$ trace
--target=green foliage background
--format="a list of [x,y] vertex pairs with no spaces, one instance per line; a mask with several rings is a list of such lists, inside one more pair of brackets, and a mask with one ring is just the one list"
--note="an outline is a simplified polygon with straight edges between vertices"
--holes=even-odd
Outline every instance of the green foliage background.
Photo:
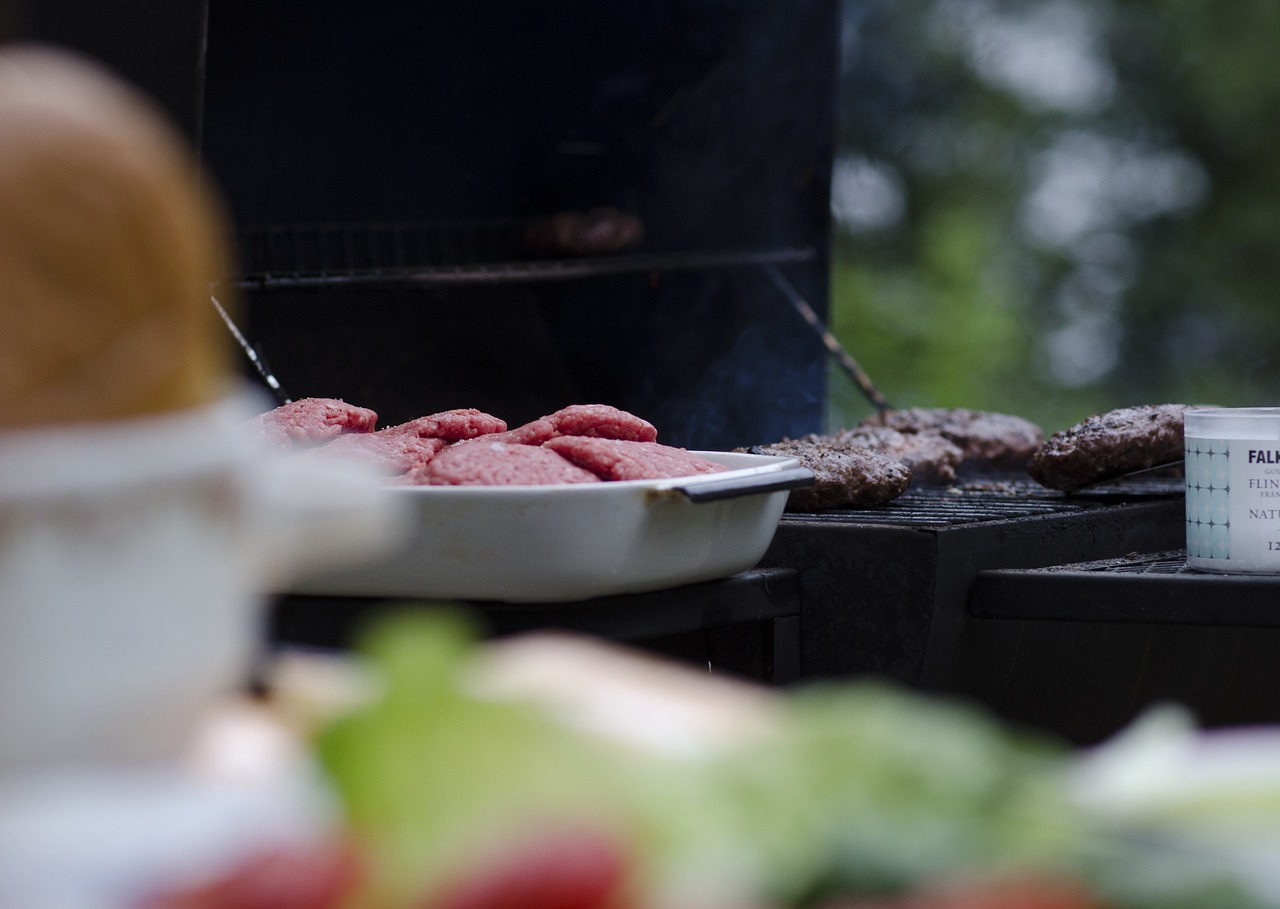
[[[1278,229],[1280,126],[1280,4],[1260,0],[845,0],[838,157],[867,162],[896,188],[900,212],[872,224],[835,222],[831,328],[895,406],[962,406],[1022,414],[1053,432],[1098,411],[1129,404],[1179,401],[1237,406],[1279,404],[1280,270],[1274,251]],[[1089,103],[1048,103],[1000,74],[1011,31],[1040,41],[1073,40],[1088,52],[1084,74],[1105,77]],[[1049,152],[1056,150],[1085,191],[1060,193],[1058,202],[1103,212],[1067,242],[1047,243],[1027,223]],[[832,371],[829,423],[846,426],[871,408],[844,375]],[[1074,338],[1076,353],[1106,363],[1074,374],[1054,367],[1054,339]],[[1106,191],[1090,198],[1089,181],[1101,181]]]

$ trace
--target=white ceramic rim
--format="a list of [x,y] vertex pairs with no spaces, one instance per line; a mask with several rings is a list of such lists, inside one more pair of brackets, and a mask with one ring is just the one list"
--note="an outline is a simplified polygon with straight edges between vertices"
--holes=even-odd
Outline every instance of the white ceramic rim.
[[0,501],[23,501],[184,478],[225,467],[253,451],[250,438],[241,425],[253,412],[245,396],[232,395],[206,406],[150,416],[93,423],[76,423],[0,432]]
[[1218,439],[1237,438],[1245,440],[1270,441],[1280,439],[1280,407],[1270,406],[1225,408],[1188,408],[1184,414],[1184,436],[1191,438],[1205,438]]
[[[537,493],[555,495],[602,495],[609,491],[673,489],[769,474],[800,465],[798,459],[788,456],[764,455],[736,452],[690,450],[689,453],[731,468],[713,473],[666,478],[607,481],[600,482],[521,485],[402,485],[388,484],[386,488],[398,494],[440,498],[469,498],[478,497],[498,499]],[[730,465],[741,461],[745,466],[740,467]]]

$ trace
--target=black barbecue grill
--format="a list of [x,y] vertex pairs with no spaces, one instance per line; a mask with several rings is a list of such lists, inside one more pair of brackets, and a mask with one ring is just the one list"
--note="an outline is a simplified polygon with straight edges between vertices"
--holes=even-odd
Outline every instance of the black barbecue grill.
[[[519,423],[571,403],[608,402],[652,420],[670,445],[721,450],[822,431],[831,358],[879,408],[886,402],[826,330],[839,13],[837,0],[751,0],[713,4],[690,0],[434,4],[373,0],[356,7],[336,0],[173,0],[169,3],[42,0],[27,7],[31,35],[87,49],[152,91],[200,146],[231,204],[243,267],[224,290],[241,297],[245,344],[265,357],[293,396],[335,396],[376,409],[387,423],[468,405]],[[785,516],[761,567],[738,577],[674,591],[529,610],[477,604],[501,632],[550,622],[616,636],[693,635],[709,652],[713,632],[752,630],[747,663],[774,680],[876,674],[922,688],[974,697],[1006,715],[1088,742],[1112,732],[1154,699],[1179,697],[1212,721],[1280,718],[1270,696],[1272,582],[1195,576],[1132,556],[1175,552],[1185,541],[1180,481],[1150,477],[1069,496],[1041,488],[1024,476],[976,477],[950,488],[918,489],[883,507]],[[643,243],[602,256],[556,255],[526,245],[528,226],[560,211],[623,210],[644,222]],[[281,602],[272,631],[278,638],[345,635],[370,603]]]
[[[479,407],[515,425],[573,403],[608,402],[652,421],[671,445],[722,450],[822,428],[828,353],[794,300],[826,318],[839,9],[835,0],[757,0],[725,5],[673,0],[658,2],[510,4],[492,0],[446,5],[374,0],[356,14],[338,1],[258,3],[210,2],[201,145],[235,213],[242,270],[233,280],[245,303],[240,329],[293,397],[336,396],[375,409],[388,423],[459,406]],[[618,211],[644,225],[640,243],[600,255],[562,253],[527,242],[529,229],[562,213]]]
[[[459,406],[478,407],[516,424],[573,403],[608,402],[651,420],[668,444],[716,450],[821,428],[829,353],[821,325],[827,309],[829,192],[839,8],[833,0],[758,0],[714,7],[694,2],[433,5],[374,0],[354,18],[345,3],[288,1],[265,6],[225,1],[210,3],[203,146],[235,212],[241,270],[228,283],[245,304],[240,327],[253,353],[293,397],[333,396],[374,408],[387,424]],[[793,569],[771,568],[680,590],[534,608],[471,604],[495,634],[530,627],[571,627],[643,643],[716,668],[784,682],[797,676],[798,581]],[[530,243],[530,230],[558,214],[603,208],[638,217],[645,229],[641,243],[602,254],[573,254]],[[276,640],[342,644],[379,604],[368,598],[288,598],[278,604],[271,631]]]

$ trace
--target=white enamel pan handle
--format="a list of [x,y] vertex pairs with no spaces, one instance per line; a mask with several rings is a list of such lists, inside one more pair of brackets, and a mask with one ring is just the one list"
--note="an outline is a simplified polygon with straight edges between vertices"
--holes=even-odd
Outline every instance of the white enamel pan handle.
[[808,487],[814,484],[814,473],[806,467],[794,466],[779,471],[736,477],[727,477],[721,480],[708,480],[685,486],[671,487],[681,493],[691,501],[697,503],[722,500],[751,495]]

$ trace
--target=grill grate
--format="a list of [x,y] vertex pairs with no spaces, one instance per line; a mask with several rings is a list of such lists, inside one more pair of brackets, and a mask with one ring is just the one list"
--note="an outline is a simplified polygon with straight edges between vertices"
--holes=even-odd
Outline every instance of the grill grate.
[[955,486],[911,490],[889,503],[869,508],[832,510],[808,514],[787,514],[783,520],[801,520],[808,523],[895,525],[922,528],[950,527],[1051,515],[1070,515],[1114,505],[1126,500],[1183,494],[1182,479],[1146,477],[1116,483],[1085,494],[1068,495],[1048,489],[1029,479],[1004,477],[972,480]]
[[361,287],[400,287],[557,281],[622,274],[811,262],[817,255],[811,247],[758,250],[720,250],[672,253],[632,253],[550,259],[531,252],[524,239],[532,220],[502,219],[481,221],[357,223],[261,226],[243,229],[238,238],[242,272],[232,283],[243,290]]
[[274,225],[245,228],[239,237],[245,273],[260,276],[334,276],[380,273],[422,267],[451,265],[459,266],[508,261],[525,254],[522,238],[528,222],[512,220],[468,221],[447,222],[404,222]]
[[1062,501],[1019,499],[987,495],[947,498],[943,496],[907,494],[889,503],[872,508],[831,510],[817,513],[783,517],[819,523],[855,523],[930,527],[949,526],[1028,517],[1038,515],[1068,513],[1084,510],[1085,506]]
[[1017,574],[1021,576],[1040,575],[1047,577],[1055,577],[1060,580],[1068,576],[1078,576],[1091,580],[1102,574],[1131,576],[1146,575],[1159,575],[1166,576],[1184,574],[1204,579],[1205,574],[1188,567],[1183,549],[1154,552],[1131,553],[1123,556],[1088,561],[1051,565],[1034,569],[1018,569]]
[[1113,572],[1118,574],[1139,575],[1167,575],[1189,573],[1197,573],[1186,564],[1185,551],[1158,554],[1137,558],[1131,557],[1122,562],[1106,562],[1076,566],[1077,570],[1089,572]]

